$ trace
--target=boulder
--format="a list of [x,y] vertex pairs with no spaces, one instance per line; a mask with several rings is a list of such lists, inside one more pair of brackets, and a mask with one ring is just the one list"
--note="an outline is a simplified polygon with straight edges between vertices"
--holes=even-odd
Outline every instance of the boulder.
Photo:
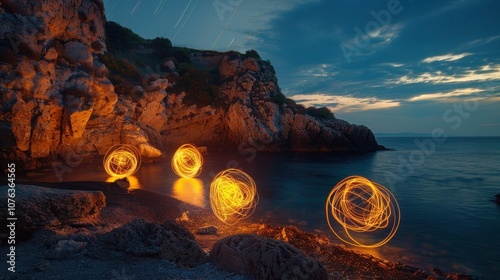
[[53,48],[50,48],[45,54],[44,59],[48,61],[55,61],[57,59],[58,55],[57,51]]
[[[100,212],[106,205],[104,194],[100,191],[90,191],[70,190],[54,189],[37,186],[16,184],[16,205],[15,214],[17,218],[16,229],[20,232],[27,233],[46,226],[62,224],[69,224],[84,220],[88,222],[96,221]],[[7,185],[0,187],[0,216],[4,221],[7,217],[8,213],[7,196]]]
[[215,244],[210,252],[210,261],[214,263],[219,268],[227,271],[260,279],[328,279],[328,273],[321,263],[314,259],[307,256],[291,245],[284,242],[269,238],[256,235],[244,234],[238,234],[221,239]]
[[92,66],[93,66],[93,57],[88,46],[82,43],[74,41],[71,41],[64,44],[64,48],[63,55],[66,59],[67,60],[72,63],[79,63],[83,65]]
[[218,228],[216,226],[210,225],[211,226],[206,226],[198,228],[196,232],[197,234],[206,235],[214,235],[218,233]]
[[202,264],[206,262],[208,258],[199,245],[194,241],[194,237],[191,233],[174,222],[168,221],[162,224],[154,223],[150,223],[143,219],[137,219],[116,229],[115,229],[101,237],[101,241],[106,245],[116,250],[125,252],[132,255],[140,257],[150,257],[170,260],[180,266],[185,267],[194,267]]

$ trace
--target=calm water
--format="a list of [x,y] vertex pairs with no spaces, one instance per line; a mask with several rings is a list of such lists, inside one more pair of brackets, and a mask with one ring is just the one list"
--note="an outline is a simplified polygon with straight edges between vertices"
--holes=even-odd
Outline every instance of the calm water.
[[[449,138],[443,143],[437,143],[432,150],[429,145],[424,152],[415,144],[415,140],[424,142],[426,138],[379,138],[379,143],[394,150],[354,156],[344,156],[325,154],[268,153],[258,152],[253,158],[251,154],[225,153],[212,153],[205,157],[204,170],[198,181],[178,180],[168,163],[144,163],[133,179],[137,187],[173,196],[190,203],[209,208],[208,198],[210,181],[214,174],[228,167],[238,166],[252,176],[257,184],[260,200],[252,219],[283,224],[293,224],[303,229],[322,232],[337,240],[327,227],[324,211],[326,197],[334,185],[347,176],[356,175],[364,176],[389,188],[398,200],[401,210],[401,224],[394,238],[381,248],[363,250],[379,257],[429,269],[436,267],[449,271],[469,273],[482,279],[496,279],[500,271],[500,207],[491,201],[500,190],[500,138]],[[108,176],[102,171],[96,171],[94,166],[81,165],[62,175],[65,181],[84,180],[105,180]],[[57,181],[54,171],[46,170],[43,175],[29,177],[31,181]]]

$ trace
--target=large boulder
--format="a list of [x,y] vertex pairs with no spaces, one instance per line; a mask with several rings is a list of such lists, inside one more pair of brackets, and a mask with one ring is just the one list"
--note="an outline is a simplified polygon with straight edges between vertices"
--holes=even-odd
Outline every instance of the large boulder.
[[194,237],[191,233],[174,222],[168,221],[162,224],[154,223],[150,223],[143,219],[137,219],[118,228],[101,237],[102,241],[113,249],[125,252],[132,255],[142,257],[151,257],[165,259],[172,261],[183,267],[194,267],[202,264],[207,261],[207,257],[205,253],[198,244],[194,241]]
[[328,279],[328,274],[325,268],[316,260],[307,256],[294,247],[284,242],[269,238],[256,235],[244,234],[238,234],[221,239],[215,244],[210,252],[210,259],[215,265],[221,269],[239,274],[253,277],[257,279]]
[[[105,207],[106,203],[104,194],[99,191],[90,191],[70,190],[54,189],[37,186],[17,184],[15,190],[16,197],[15,199],[16,205],[14,215],[17,219],[16,224],[16,230],[22,233],[27,234],[38,228],[42,228],[46,226],[77,223],[81,221],[90,222],[96,222],[101,209]],[[0,186],[0,217],[5,221],[9,214],[8,207],[7,186]]]
[[93,57],[88,46],[79,42],[73,41],[71,41],[64,44],[64,50],[63,54],[66,59],[70,62],[75,63],[80,63],[80,64],[89,66],[93,65]]

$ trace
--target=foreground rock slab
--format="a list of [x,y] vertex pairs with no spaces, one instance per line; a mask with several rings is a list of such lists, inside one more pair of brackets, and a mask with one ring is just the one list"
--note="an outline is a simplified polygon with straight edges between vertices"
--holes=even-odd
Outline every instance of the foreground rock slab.
[[[106,205],[106,196],[100,191],[67,190],[46,188],[38,186],[16,184],[15,203],[15,216],[17,217],[16,228],[21,233],[27,234],[39,228],[50,226],[57,226],[61,224],[70,224],[83,222],[88,223],[96,222],[100,212]],[[1,196],[0,203],[0,217],[5,220],[9,216],[7,201],[7,186],[1,186],[0,191]]]
[[202,264],[206,262],[208,258],[205,253],[198,244],[194,241],[194,237],[191,233],[174,222],[168,221],[162,224],[148,222],[143,219],[137,219],[116,229],[115,229],[101,237],[102,241],[113,249],[125,252],[132,255],[140,257],[151,257],[170,260],[182,267],[194,267]]
[[215,265],[221,269],[243,275],[247,275],[259,279],[328,279],[328,274],[325,268],[316,260],[307,256],[296,248],[284,242],[256,235],[248,234],[239,234],[224,238],[215,243],[210,253],[210,259]]

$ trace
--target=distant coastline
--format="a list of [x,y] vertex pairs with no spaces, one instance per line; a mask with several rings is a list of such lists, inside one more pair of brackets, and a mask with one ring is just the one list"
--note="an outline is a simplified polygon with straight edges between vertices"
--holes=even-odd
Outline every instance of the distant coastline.
[[[378,138],[403,137],[432,137],[432,135],[430,134],[423,133],[405,132],[402,132],[398,133],[374,133],[375,137]],[[453,138],[496,138],[500,137],[500,135],[496,136],[492,135],[449,135],[446,137]]]

